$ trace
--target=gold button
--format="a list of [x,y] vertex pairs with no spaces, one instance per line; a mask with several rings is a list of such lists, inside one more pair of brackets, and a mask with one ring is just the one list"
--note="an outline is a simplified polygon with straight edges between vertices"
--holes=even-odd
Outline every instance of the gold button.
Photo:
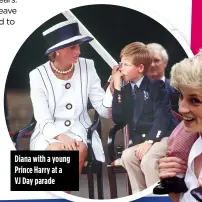
[[121,103],[121,96],[122,95],[118,94],[118,103]]

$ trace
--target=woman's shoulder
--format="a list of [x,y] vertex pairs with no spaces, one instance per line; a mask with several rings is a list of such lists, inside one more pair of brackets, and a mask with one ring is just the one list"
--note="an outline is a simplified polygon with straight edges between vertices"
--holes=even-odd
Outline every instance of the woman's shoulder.
[[88,67],[88,66],[93,67],[94,67],[94,61],[91,59],[79,57],[78,61],[80,65],[84,65]]
[[87,73],[91,75],[92,76],[94,76],[96,72],[95,66],[94,65],[94,61],[91,59],[83,58],[79,58],[78,61],[79,65],[83,70],[85,69],[86,71],[82,71],[83,74]]
[[79,61],[94,62],[93,61],[93,59],[83,58],[84,57],[79,57]]
[[30,71],[29,75],[32,76],[37,76],[44,73],[43,72],[43,71],[47,71],[47,70],[49,63],[50,62],[47,62],[43,64],[39,66],[38,66],[32,70]]

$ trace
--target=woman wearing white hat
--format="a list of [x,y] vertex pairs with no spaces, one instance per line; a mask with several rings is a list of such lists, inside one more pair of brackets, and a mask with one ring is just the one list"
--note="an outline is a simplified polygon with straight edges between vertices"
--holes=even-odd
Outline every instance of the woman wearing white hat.
[[[93,106],[102,117],[109,118],[110,116],[110,108],[105,107],[105,102],[107,98],[104,91],[101,87],[100,80],[95,70],[93,60],[83,58],[79,58],[80,50],[80,44],[90,42],[93,38],[86,36],[82,36],[79,32],[79,27],[77,22],[73,21],[67,21],[58,24],[45,31],[43,34],[49,47],[46,53],[49,57],[49,61],[33,70],[30,73],[30,78],[31,98],[33,106],[34,114],[37,124],[30,140],[30,150],[79,150],[79,173],[81,173],[84,161],[87,154],[87,130],[91,124],[91,121],[87,111],[88,98],[89,98]],[[92,145],[95,156],[97,160],[104,162],[105,158],[102,143],[97,132],[94,132],[92,139]]]

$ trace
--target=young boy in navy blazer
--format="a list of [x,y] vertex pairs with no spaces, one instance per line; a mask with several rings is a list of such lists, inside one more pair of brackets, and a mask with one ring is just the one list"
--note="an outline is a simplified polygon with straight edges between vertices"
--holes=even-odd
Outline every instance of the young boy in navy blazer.
[[[146,75],[148,69],[152,61],[153,54],[146,45],[140,42],[134,42],[124,47],[120,54],[121,62],[119,66],[114,68],[110,86],[111,92],[113,96],[112,107],[112,116],[115,123],[123,126],[128,125],[130,138],[133,144],[128,149],[124,150],[121,159],[121,165],[127,170],[133,193],[135,193],[147,188],[155,183],[159,180],[158,172],[158,160],[164,156],[166,152],[167,138],[178,123],[177,119],[172,115],[168,97],[165,90],[165,83],[161,80],[151,80]],[[123,80],[126,85],[122,86]]]

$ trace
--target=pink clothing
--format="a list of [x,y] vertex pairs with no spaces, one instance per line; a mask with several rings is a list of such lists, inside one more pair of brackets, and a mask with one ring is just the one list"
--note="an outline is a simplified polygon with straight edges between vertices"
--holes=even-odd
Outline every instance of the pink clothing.
[[180,158],[186,162],[187,164],[189,154],[192,147],[194,143],[197,139],[198,137],[198,133],[189,133],[185,131],[184,130],[184,123],[182,120],[182,122],[178,124],[171,134],[168,139],[168,147],[167,151],[166,156],[174,156]]

